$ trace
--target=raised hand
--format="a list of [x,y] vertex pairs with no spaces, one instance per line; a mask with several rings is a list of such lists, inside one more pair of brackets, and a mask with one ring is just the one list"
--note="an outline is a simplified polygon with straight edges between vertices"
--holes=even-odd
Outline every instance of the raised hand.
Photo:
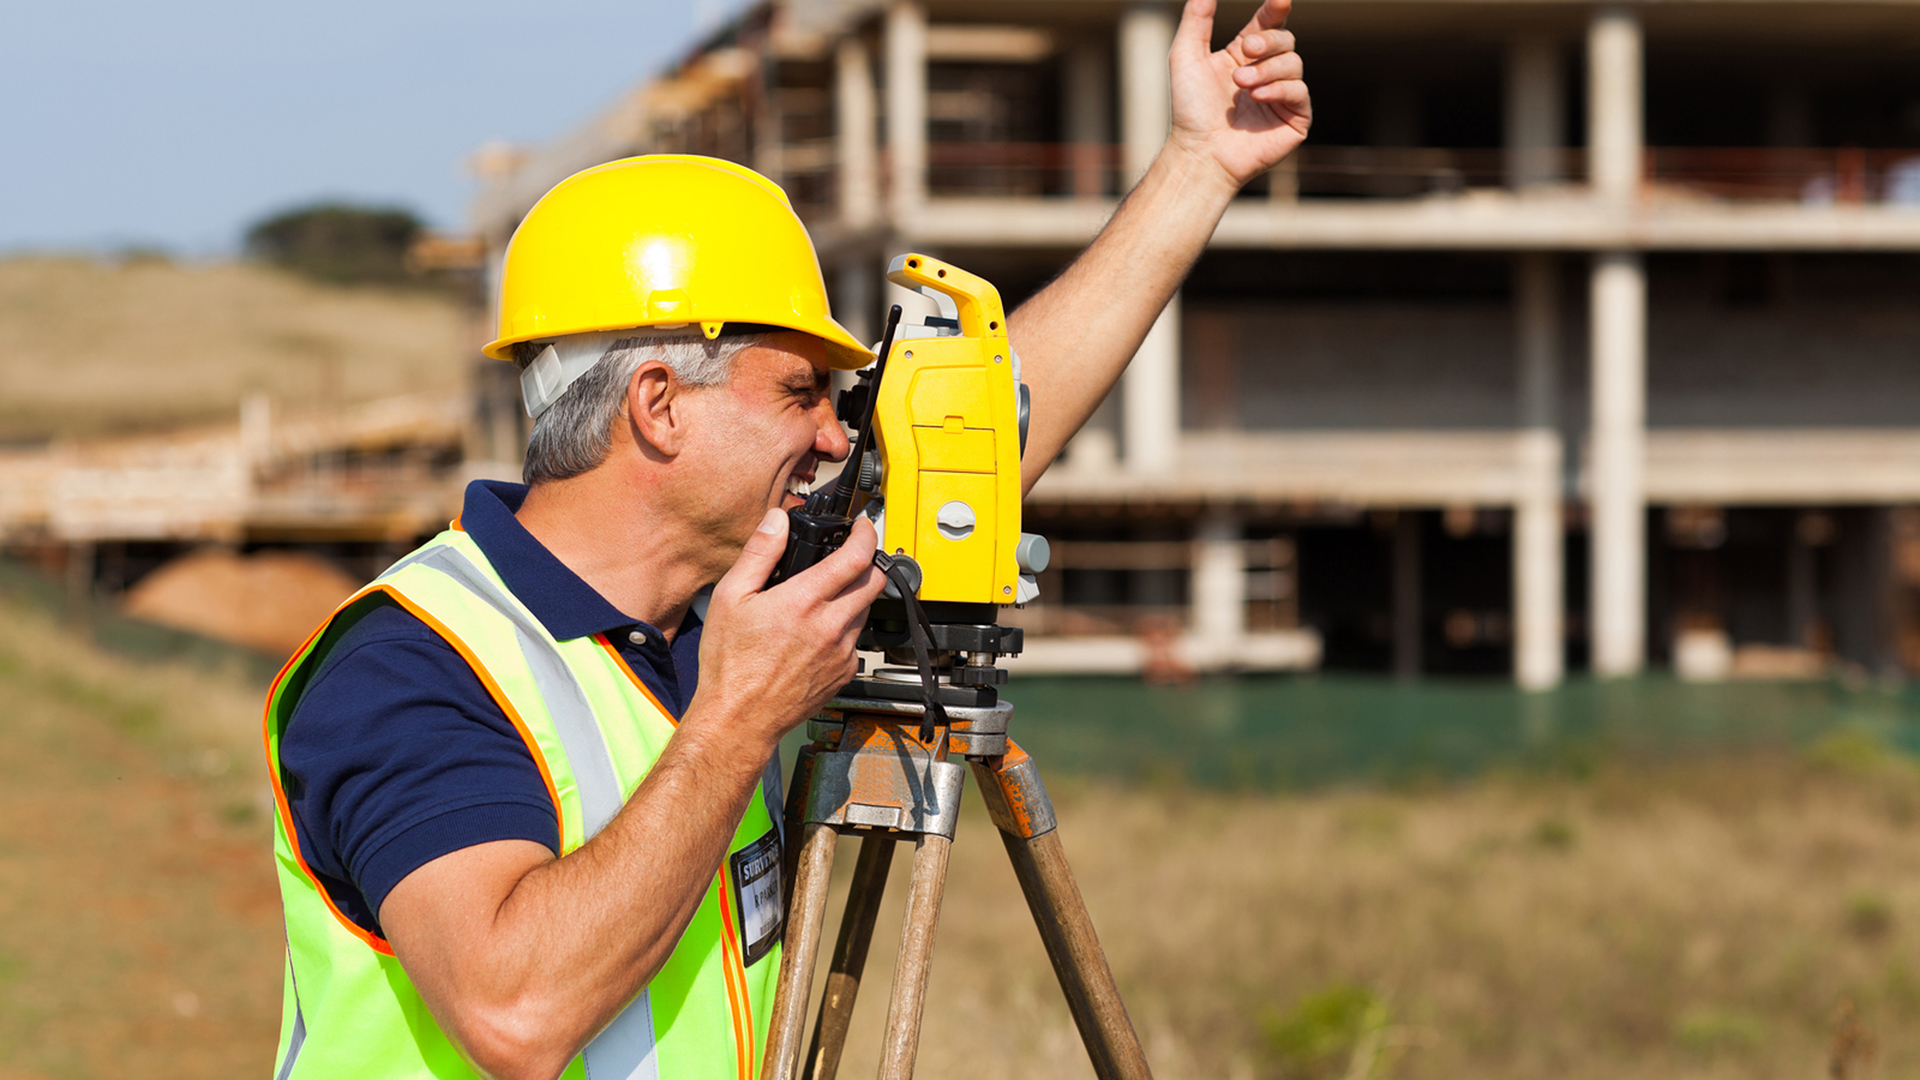
[[1284,28],[1292,0],[1266,0],[1232,42],[1217,52],[1210,48],[1216,0],[1187,0],[1170,53],[1173,126],[1168,145],[1217,166],[1236,188],[1273,166],[1304,141],[1311,123],[1311,104],[1293,34]]

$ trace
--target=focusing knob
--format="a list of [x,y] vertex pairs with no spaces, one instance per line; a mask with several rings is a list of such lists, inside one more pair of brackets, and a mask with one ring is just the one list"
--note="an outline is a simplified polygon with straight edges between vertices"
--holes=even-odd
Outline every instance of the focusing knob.
[[881,480],[882,468],[877,455],[870,453],[862,457],[860,462],[857,483],[858,490],[868,492],[876,490]]

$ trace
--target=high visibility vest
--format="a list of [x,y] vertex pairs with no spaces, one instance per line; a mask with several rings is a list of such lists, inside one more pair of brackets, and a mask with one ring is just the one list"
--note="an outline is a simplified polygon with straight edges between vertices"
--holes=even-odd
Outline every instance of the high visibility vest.
[[[274,1079],[472,1077],[478,1074],[434,1020],[388,943],[342,916],[301,856],[279,768],[279,737],[328,650],[360,619],[381,605],[399,605],[433,629],[463,657],[522,736],[555,803],[562,856],[577,849],[610,821],[644,778],[673,733],[674,722],[601,635],[560,642],[512,595],[471,537],[456,529],[443,532],[347,601],[311,636],[280,673],[265,705],[264,740],[276,802],[275,852],[288,939],[283,1021]],[[778,759],[769,762],[761,799],[752,800],[707,894],[663,967],[632,1003],[573,1060],[562,1076],[575,1080],[752,1079],[764,1044],[780,957]]]

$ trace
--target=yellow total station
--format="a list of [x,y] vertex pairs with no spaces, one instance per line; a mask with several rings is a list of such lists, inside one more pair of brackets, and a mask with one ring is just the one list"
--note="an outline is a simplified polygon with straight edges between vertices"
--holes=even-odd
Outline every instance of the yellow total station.
[[884,463],[880,489],[885,505],[883,547],[891,553],[910,555],[924,574],[918,594],[922,601],[1012,604],[1030,599],[1020,579],[1022,398],[1002,304],[997,288],[978,276],[928,256],[912,253],[897,257],[888,268],[889,280],[935,299],[942,313],[922,326],[900,325],[875,407],[876,440]]

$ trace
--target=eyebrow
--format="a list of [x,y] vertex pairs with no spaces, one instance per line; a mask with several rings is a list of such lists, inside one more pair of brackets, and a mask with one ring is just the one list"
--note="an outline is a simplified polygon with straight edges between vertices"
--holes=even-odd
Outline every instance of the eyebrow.
[[805,373],[795,372],[782,378],[782,385],[789,389],[797,392],[803,390],[819,392],[824,390],[830,386],[831,376],[825,369],[810,367]]

